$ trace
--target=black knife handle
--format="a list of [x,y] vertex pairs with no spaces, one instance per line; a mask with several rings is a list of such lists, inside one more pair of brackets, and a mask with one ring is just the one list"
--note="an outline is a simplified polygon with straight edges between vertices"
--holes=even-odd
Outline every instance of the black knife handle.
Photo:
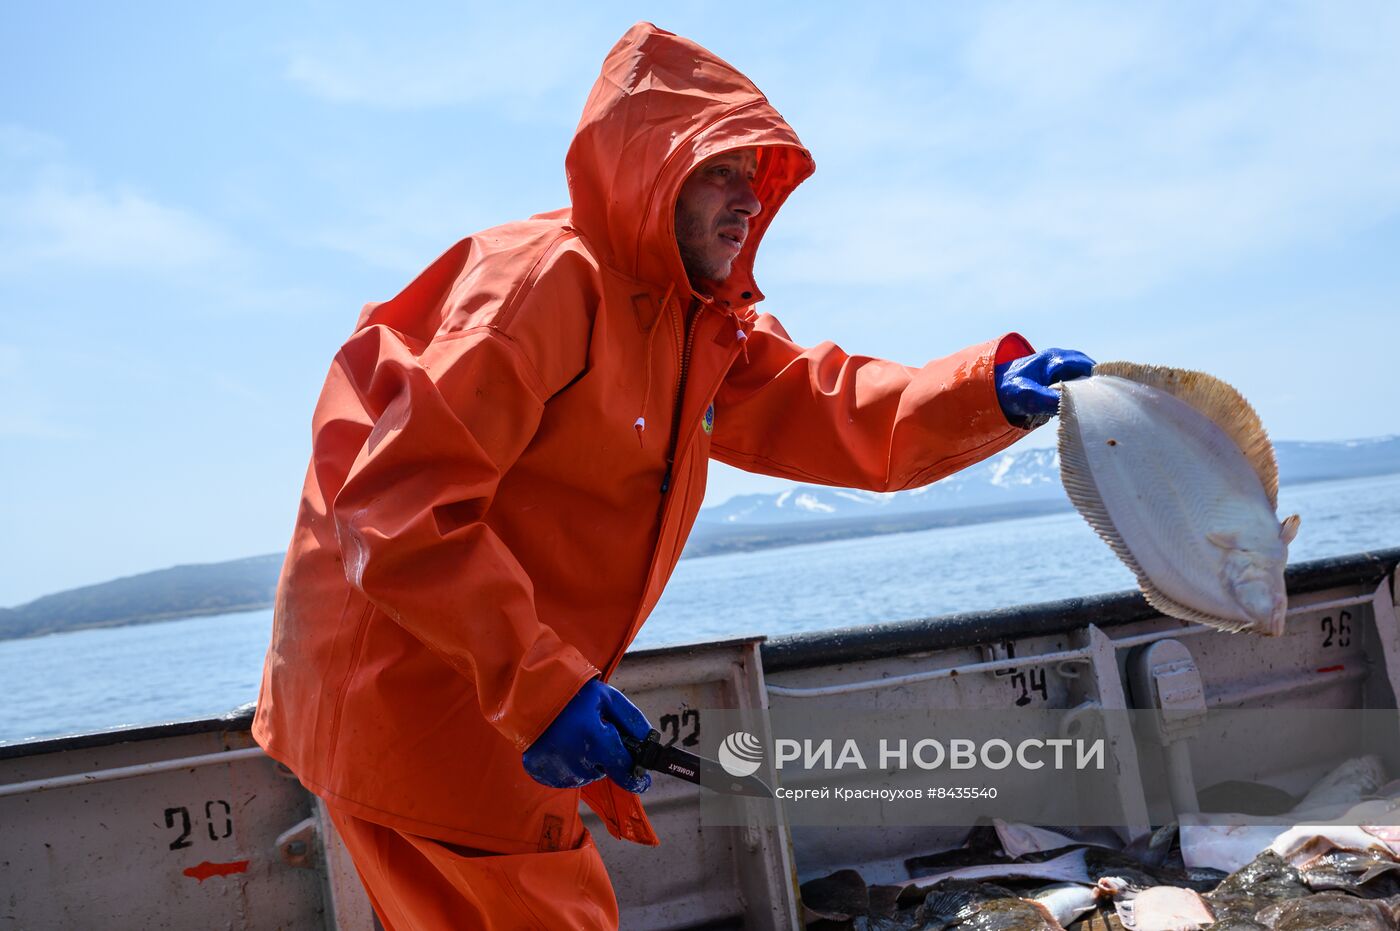
[[655,769],[661,748],[659,731],[652,729],[642,741],[623,733],[622,738],[624,745],[632,755],[636,766],[646,769]]

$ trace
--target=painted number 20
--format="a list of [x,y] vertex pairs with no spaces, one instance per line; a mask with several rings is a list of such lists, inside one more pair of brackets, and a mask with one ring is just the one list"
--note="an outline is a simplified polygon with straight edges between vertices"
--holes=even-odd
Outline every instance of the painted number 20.
[[[233,832],[230,803],[223,800],[211,800],[206,802],[204,810],[208,835],[211,842],[229,838]],[[169,849],[176,850],[191,847],[192,819],[188,808],[184,806],[165,808],[164,819],[166,828],[174,829],[178,826],[181,832],[169,845]]]

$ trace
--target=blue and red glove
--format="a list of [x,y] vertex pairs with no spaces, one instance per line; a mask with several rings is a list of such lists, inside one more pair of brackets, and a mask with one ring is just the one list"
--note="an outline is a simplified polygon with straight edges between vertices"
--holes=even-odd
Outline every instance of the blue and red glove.
[[1052,348],[995,366],[996,394],[1004,415],[1013,426],[1028,429],[1042,425],[1059,411],[1060,393],[1048,386],[1052,384],[1091,375],[1095,361],[1078,351]]
[[642,793],[651,786],[651,775],[636,768],[631,754],[622,743],[623,733],[641,741],[650,733],[651,726],[646,716],[619,691],[595,678],[586,683],[522,756],[524,769],[536,781],[553,788],[573,788],[585,785],[606,776],[630,792]]

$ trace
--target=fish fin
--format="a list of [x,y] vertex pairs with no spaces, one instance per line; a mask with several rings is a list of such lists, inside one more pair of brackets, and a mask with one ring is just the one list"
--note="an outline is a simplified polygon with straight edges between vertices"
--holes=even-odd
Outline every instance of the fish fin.
[[1097,363],[1093,374],[1120,377],[1146,385],[1171,394],[1212,420],[1235,442],[1264,486],[1271,508],[1277,509],[1278,473],[1274,450],[1258,415],[1238,390],[1220,379],[1205,373],[1190,370],[1123,362]]
[[[1182,620],[1198,622],[1226,631],[1237,632],[1247,629],[1248,624],[1209,615],[1181,604],[1157,588],[1122,538],[1108,513],[1088,462],[1083,443],[1079,441],[1080,432],[1074,402],[1073,383],[1063,392],[1058,437],[1061,478],[1067,494],[1078,511],[1136,577],[1140,588],[1149,604],[1164,614]],[[1095,368],[1096,375],[1102,365]]]
[[1129,886],[1124,886],[1112,898],[1114,910],[1122,926],[1129,931],[1138,931],[1139,924],[1138,917],[1137,898],[1145,889]]
[[1237,549],[1239,538],[1238,533],[1214,531],[1206,534],[1207,540],[1219,548],[1226,551]]
[[1357,880],[1358,885],[1364,885],[1377,877],[1386,873],[1400,868],[1400,864],[1392,862],[1388,862],[1375,865],[1366,870]]
[[1150,585],[1148,577],[1119,534],[1108,513],[1096,483],[1082,443],[1079,439],[1080,432],[1073,390],[1064,390],[1062,398],[1058,438],[1061,478],[1067,493],[1075,507],[1095,531],[1133,572],[1143,586]]
[[1251,627],[1248,623],[1219,617],[1185,606],[1163,593],[1149,582],[1140,581],[1140,587],[1148,603],[1163,614],[1181,620],[1198,622],[1226,632],[1243,632]]
[[1295,538],[1298,532],[1301,520],[1300,515],[1294,514],[1284,520],[1281,525],[1280,530],[1280,538],[1285,545],[1290,544]]

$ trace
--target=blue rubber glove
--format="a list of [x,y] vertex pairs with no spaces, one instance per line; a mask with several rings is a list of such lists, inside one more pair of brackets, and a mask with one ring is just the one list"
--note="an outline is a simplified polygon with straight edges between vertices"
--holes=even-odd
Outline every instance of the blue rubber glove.
[[1052,348],[995,366],[995,378],[997,397],[1006,418],[1012,425],[1026,429],[1042,425],[1059,411],[1060,394],[1049,385],[1091,375],[1095,362],[1079,351]]
[[605,775],[627,790],[638,794],[651,786],[651,775],[636,768],[631,754],[622,743],[621,733],[642,740],[649,734],[651,726],[645,715],[619,691],[596,678],[586,683],[523,755],[522,762],[527,773],[538,782],[553,788],[574,788],[593,782]]

